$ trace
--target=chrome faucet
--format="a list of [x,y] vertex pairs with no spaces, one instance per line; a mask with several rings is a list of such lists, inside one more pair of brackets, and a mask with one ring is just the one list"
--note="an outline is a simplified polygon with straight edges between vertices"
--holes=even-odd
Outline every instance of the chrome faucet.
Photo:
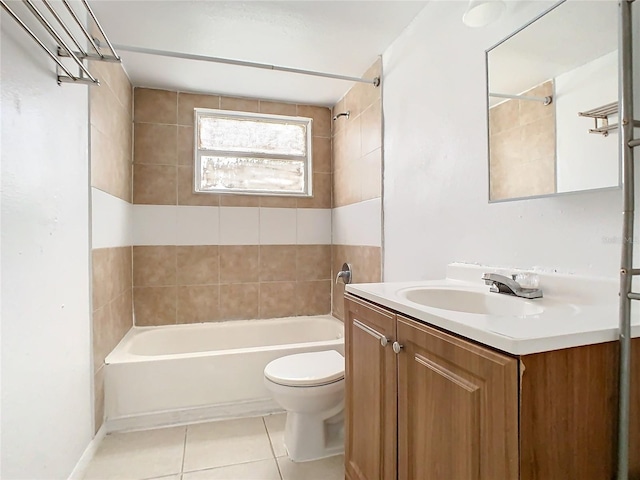
[[352,280],[352,267],[350,263],[343,263],[341,271],[337,273],[336,279],[335,281],[336,285],[341,277],[343,282],[346,286],[346,284],[350,284]]
[[490,292],[507,294],[529,299],[540,298],[543,296],[542,290],[538,288],[523,288],[515,279],[515,274],[510,278],[506,276],[494,273],[485,273],[482,277],[486,285],[491,285]]

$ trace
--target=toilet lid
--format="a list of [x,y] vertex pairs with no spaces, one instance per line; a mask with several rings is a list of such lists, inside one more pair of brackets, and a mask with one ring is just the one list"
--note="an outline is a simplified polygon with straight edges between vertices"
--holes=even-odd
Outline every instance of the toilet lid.
[[267,378],[275,383],[287,386],[318,386],[338,381],[344,377],[344,357],[339,353],[334,350],[329,351],[313,352],[290,355],[276,359],[269,363],[265,368],[264,373]]

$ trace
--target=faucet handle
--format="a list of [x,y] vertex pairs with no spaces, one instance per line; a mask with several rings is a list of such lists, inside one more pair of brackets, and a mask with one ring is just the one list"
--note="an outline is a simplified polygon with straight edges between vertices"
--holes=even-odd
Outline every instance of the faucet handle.
[[520,272],[512,275],[514,280],[518,282],[518,283],[522,288],[535,289],[539,288],[539,278],[537,274],[530,272]]
[[345,285],[351,283],[352,279],[352,271],[351,264],[347,263],[343,263],[342,268],[342,270],[337,274],[335,282],[337,284],[340,278],[342,278]]
[[482,280],[484,280],[485,285],[489,285],[493,286],[494,284],[494,280],[491,278],[491,274],[489,273],[484,273],[482,276]]

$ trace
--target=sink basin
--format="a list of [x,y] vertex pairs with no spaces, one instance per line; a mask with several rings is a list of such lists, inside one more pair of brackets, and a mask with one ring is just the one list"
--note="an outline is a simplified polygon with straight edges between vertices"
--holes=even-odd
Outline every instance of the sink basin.
[[495,293],[445,288],[422,287],[399,290],[398,294],[408,300],[428,307],[464,313],[505,316],[527,316],[541,314],[545,308],[534,300],[527,300],[513,296]]

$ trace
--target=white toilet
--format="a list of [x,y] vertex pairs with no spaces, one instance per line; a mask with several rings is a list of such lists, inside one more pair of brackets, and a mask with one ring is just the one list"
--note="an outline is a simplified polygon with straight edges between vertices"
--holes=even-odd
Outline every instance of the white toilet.
[[290,355],[276,359],[269,363],[264,370],[265,384],[276,402],[287,411],[284,442],[290,459],[296,462],[300,462],[318,459],[344,453],[344,356],[333,350]]

